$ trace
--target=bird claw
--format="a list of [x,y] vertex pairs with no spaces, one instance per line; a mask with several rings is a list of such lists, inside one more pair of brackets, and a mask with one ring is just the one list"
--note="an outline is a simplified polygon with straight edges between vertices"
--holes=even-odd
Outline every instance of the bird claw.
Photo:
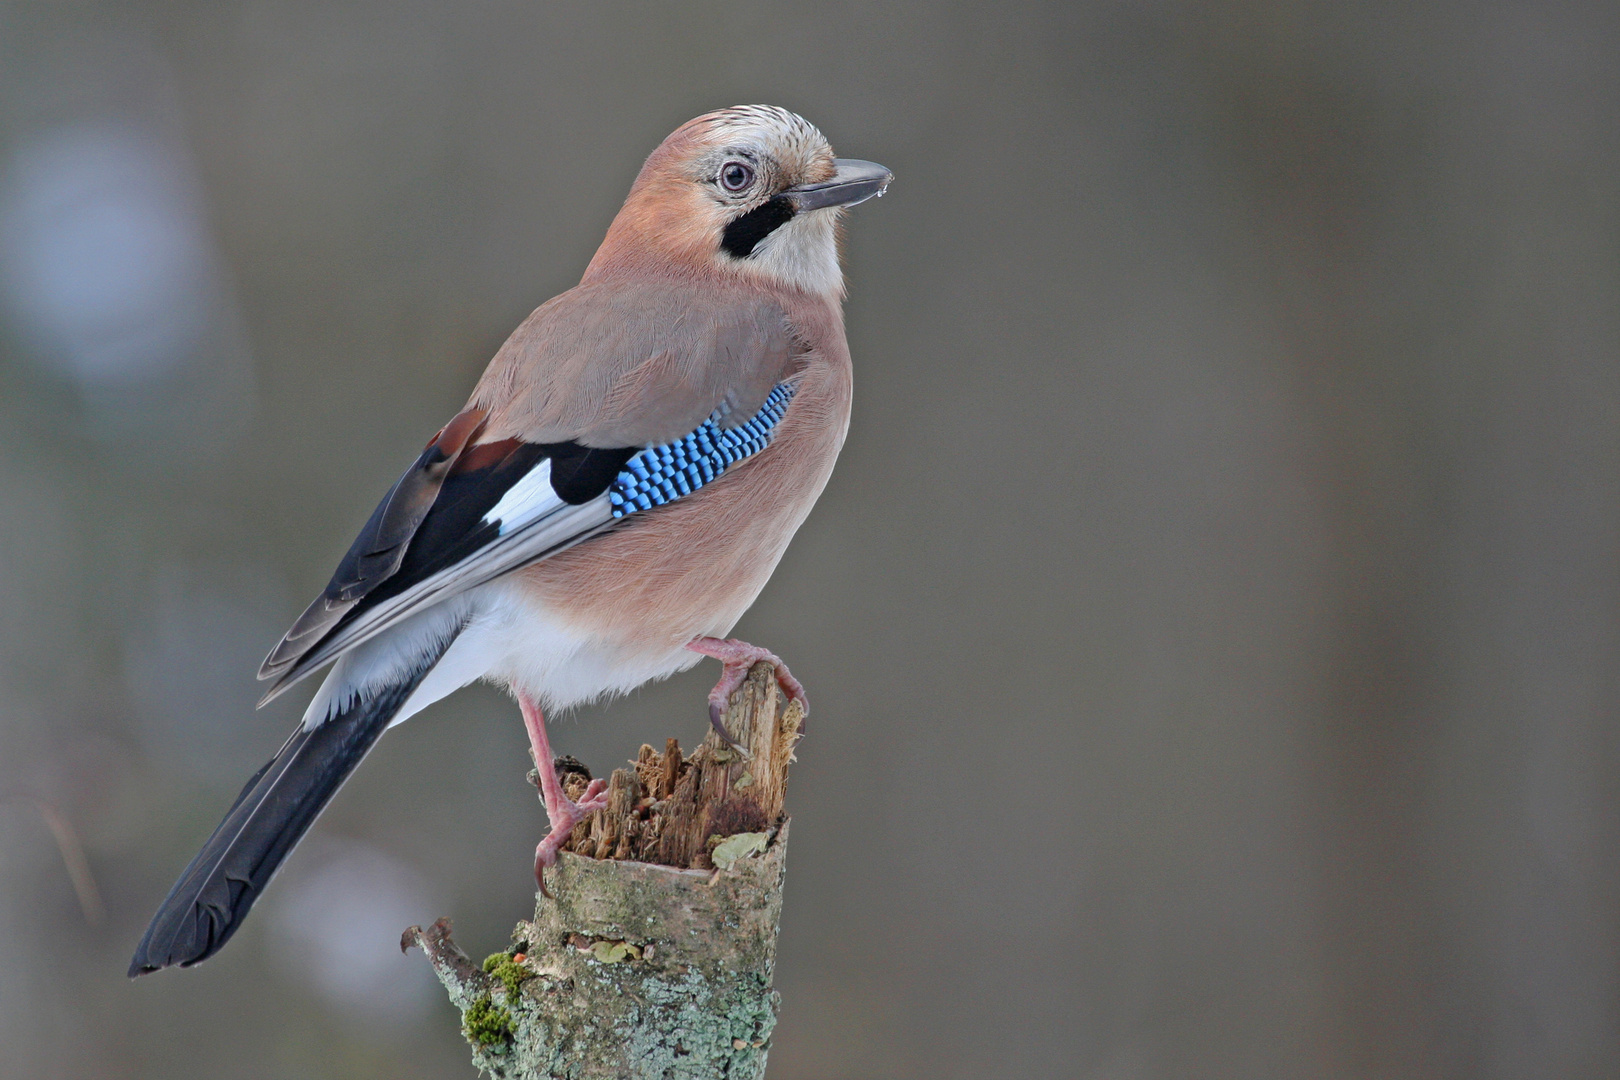
[[577,803],[562,795],[557,803],[547,798],[545,808],[552,827],[537,847],[535,859],[535,877],[542,895],[551,898],[544,879],[544,869],[557,863],[561,849],[577,825],[592,813],[605,808],[608,802],[606,781],[599,778],[591,780]]
[[591,780],[578,802],[572,804],[581,816],[605,808],[608,802],[607,790],[608,786],[607,781],[600,778]]
[[727,703],[714,701],[711,697],[709,709],[709,717],[713,729],[727,746],[746,760],[750,757],[745,747],[735,740],[724,725],[724,715]]
[[767,650],[736,639],[700,637],[685,646],[690,650],[721,661],[723,665],[722,676],[709,695],[711,725],[726,744],[737,752],[747,756],[743,747],[735,741],[725,727],[723,720],[731,696],[744,682],[753,664],[762,661],[772,664],[778,685],[789,699],[798,701],[807,715],[808,703],[803,686],[791,673],[780,657]]

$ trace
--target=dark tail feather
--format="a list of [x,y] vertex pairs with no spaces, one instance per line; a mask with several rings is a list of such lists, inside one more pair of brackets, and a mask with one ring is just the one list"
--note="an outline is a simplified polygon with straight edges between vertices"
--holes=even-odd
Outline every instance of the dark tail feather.
[[172,965],[190,966],[215,954],[235,932],[277,868],[382,734],[387,725],[442,653],[442,647],[407,680],[309,730],[299,727],[278,752],[250,781],[166,898],[136,950],[129,971],[131,978]]

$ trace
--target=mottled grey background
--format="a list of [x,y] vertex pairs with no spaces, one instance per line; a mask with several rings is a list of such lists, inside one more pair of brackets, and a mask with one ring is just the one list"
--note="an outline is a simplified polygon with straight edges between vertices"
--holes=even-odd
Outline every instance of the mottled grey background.
[[[846,153],[893,167],[893,192],[850,220],[848,329],[859,373],[854,427],[834,481],[740,633],[788,656],[816,702],[790,801],[795,821],[772,1076],[790,1078],[1614,1077],[1620,1068],[1620,92],[1620,9],[1611,4],[1048,3],[561,4],[473,2],[0,3],[0,892],[0,1073],[20,1077],[468,1077],[454,1014],[397,941],[401,927],[449,913],[469,950],[493,951],[530,904],[529,856],[542,829],[515,707],[490,690],[467,691],[389,736],[339,798],[231,947],[203,968],[126,982],[123,968],[148,915],[232,796],[295,720],[301,700],[253,713],[255,663],[324,580],[379,495],[461,400],[496,345],[533,306],[575,282],[644,155],[677,123],[716,106],[763,100],[803,111]],[[700,734],[712,666],[558,726],[560,747],[605,770],[645,739]],[[46,800],[81,834],[108,918],[89,926],[41,814],[24,796]]]

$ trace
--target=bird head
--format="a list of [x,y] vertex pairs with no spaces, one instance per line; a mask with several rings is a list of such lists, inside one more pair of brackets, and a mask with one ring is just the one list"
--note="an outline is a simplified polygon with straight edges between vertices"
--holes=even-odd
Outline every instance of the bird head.
[[845,209],[884,191],[893,174],[872,162],[835,158],[825,136],[804,118],[778,107],[754,105],[729,108],[697,117],[678,128],[649,156],[584,279],[619,270],[679,269],[754,280],[820,294],[842,296],[843,287],[838,250],[838,219]]

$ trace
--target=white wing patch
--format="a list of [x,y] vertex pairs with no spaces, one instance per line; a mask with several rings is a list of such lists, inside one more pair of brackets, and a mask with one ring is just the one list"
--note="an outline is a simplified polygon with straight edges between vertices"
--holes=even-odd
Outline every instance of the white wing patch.
[[487,523],[500,522],[499,535],[506,536],[565,505],[552,488],[550,478],[552,461],[548,458],[542,460],[504,494],[497,504],[484,515],[482,520]]

